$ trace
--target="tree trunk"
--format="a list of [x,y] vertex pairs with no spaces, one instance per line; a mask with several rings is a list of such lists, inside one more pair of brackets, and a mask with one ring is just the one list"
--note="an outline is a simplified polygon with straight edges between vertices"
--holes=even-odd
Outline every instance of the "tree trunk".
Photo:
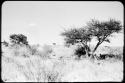
[[85,47],[86,56],[88,59],[88,54],[89,54],[87,49]]
[[98,46],[102,43],[98,42],[96,46],[93,51],[93,53],[97,50]]
[[99,41],[96,46],[92,52],[90,58],[90,59],[95,57],[95,55],[94,54],[98,47],[101,43]]

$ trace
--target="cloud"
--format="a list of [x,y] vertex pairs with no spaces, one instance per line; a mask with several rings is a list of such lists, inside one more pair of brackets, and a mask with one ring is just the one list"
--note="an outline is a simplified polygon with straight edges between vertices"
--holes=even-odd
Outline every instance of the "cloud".
[[37,24],[35,23],[30,23],[29,26],[32,27],[37,26]]

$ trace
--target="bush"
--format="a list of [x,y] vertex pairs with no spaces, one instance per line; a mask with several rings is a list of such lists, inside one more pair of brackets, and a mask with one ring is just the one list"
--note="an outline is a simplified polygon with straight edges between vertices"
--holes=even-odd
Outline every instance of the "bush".
[[53,50],[52,50],[51,46],[47,45],[42,46],[42,47],[39,45],[34,45],[30,46],[30,51],[31,55],[35,55],[39,56],[44,59],[47,58],[49,58],[51,53],[52,53]]
[[75,51],[75,56],[76,54],[79,59],[80,57],[85,55],[86,54],[85,49],[84,47],[78,47]]
[[115,59],[119,60],[123,60],[123,55],[118,54],[120,55],[115,55]]
[[108,54],[99,54],[101,55],[97,58],[100,60],[103,60],[107,58],[108,56]]
[[51,46],[47,45],[45,45],[41,48],[43,49],[41,52],[40,57],[46,58],[50,58],[50,54],[51,54],[53,50],[52,50]]
[[30,46],[29,50],[30,48],[30,54],[33,55],[37,55],[38,53],[38,46],[37,45],[34,45]]
[[49,54],[53,52],[51,51],[53,51],[51,46],[47,45],[45,45],[44,44],[43,49],[46,54]]
[[101,55],[97,58],[100,60],[104,60],[108,58],[108,59],[112,59],[121,60],[123,59],[122,55],[118,55],[110,54],[99,54]]
[[30,52],[30,51],[28,47],[24,45],[25,46],[15,45],[12,47],[10,47],[10,51],[11,49],[13,54],[11,55],[18,56],[29,57],[31,55]]
[[6,47],[9,46],[9,43],[5,41],[3,41],[2,44],[3,45]]

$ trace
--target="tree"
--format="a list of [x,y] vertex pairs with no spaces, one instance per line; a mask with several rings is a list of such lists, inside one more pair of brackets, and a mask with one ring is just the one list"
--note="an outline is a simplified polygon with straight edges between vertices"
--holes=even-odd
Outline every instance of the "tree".
[[63,30],[65,31],[61,33],[61,35],[66,37],[64,39],[66,43],[66,44],[70,44],[75,45],[73,44],[80,43],[85,49],[86,54],[87,58],[90,50],[90,49],[88,45],[88,42],[92,41],[91,40],[91,36],[92,34],[85,29],[83,28],[72,28],[68,30]]
[[14,34],[10,35],[10,41],[13,45],[17,44],[20,45],[24,44],[22,45],[28,45],[27,37],[25,35],[21,34]]
[[103,42],[107,42],[110,43],[109,37],[111,37],[113,33],[118,33],[122,30],[122,26],[120,21],[117,21],[113,19],[111,19],[107,21],[104,21],[100,22],[102,21],[92,19],[89,23],[88,21],[87,27],[89,30],[93,35],[94,36],[95,36],[98,42],[97,43],[93,51],[92,52],[93,55],[94,53],[97,49]]
[[[64,39],[66,43],[67,44],[72,44],[72,45],[76,43],[81,43],[85,49],[87,57],[88,57],[88,54],[89,56],[91,51],[91,55],[94,56],[94,54],[97,49],[103,42],[107,42],[110,43],[109,37],[111,37],[113,33],[118,33],[122,30],[122,26],[120,21],[117,21],[113,19],[111,19],[108,21],[104,21],[102,22],[98,20],[93,20],[93,19],[87,23],[87,26],[80,28],[74,28],[67,30],[63,30],[65,31],[61,33],[61,35],[66,37]],[[88,44],[88,43],[92,41],[90,40],[94,37],[96,37],[97,41],[98,41],[94,49],[95,50],[90,50],[90,48]]]

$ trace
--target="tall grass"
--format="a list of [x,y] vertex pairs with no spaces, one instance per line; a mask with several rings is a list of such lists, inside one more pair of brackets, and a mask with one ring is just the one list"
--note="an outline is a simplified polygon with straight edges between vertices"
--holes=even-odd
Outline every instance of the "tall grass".
[[[5,48],[9,50],[6,50],[5,54],[3,54],[2,61],[3,64],[2,67],[4,71],[4,65],[8,65],[12,64],[16,65],[14,66],[17,71],[21,73],[25,77],[27,81],[46,82],[50,82],[59,81],[61,77],[60,78],[61,74],[60,76],[61,72],[60,74],[61,71],[57,71],[58,67],[55,65],[53,65],[57,63],[52,62],[51,59],[48,58],[50,53],[52,52],[52,48],[48,47],[50,46],[45,45],[43,46],[43,50],[39,51],[37,47],[33,46],[29,48],[30,47],[22,46],[17,46],[19,45],[11,47]],[[9,74],[9,71],[8,72]]]
[[[61,78],[65,78],[66,75],[70,72],[76,70],[74,71],[78,71],[80,68],[81,70],[84,69],[86,67],[94,67],[89,69],[91,69],[95,68],[95,70],[97,65],[96,65],[88,60],[81,60],[81,62],[74,59],[72,57],[74,54],[74,49],[72,48],[62,47],[58,47],[54,48],[48,45],[41,46],[33,45],[29,47],[27,46],[21,46],[18,45],[14,46],[10,46],[2,48],[3,53],[2,54],[2,73],[5,75],[2,75],[2,79],[8,81],[10,81],[11,77],[12,75],[13,77],[14,79],[12,81],[15,81],[16,78],[18,82],[21,81],[17,79],[21,79],[21,75],[22,76],[26,79],[23,79],[23,81],[30,82],[58,82],[65,81]],[[52,58],[50,57],[54,54],[55,54],[57,58]],[[9,77],[8,74],[9,72],[11,76]],[[14,75],[12,72],[13,70],[15,73]],[[19,72],[19,74],[16,73]],[[87,74],[84,75],[87,76]],[[69,57],[71,58],[66,58]]]

